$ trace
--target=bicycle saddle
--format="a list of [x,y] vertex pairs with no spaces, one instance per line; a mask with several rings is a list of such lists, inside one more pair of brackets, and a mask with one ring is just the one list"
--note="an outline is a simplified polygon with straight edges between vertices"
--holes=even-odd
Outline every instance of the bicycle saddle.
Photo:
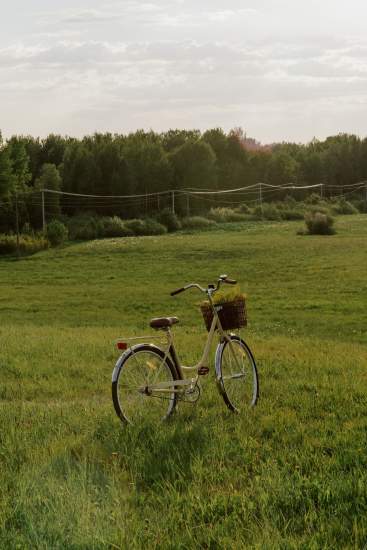
[[170,327],[174,324],[178,323],[179,319],[176,317],[164,317],[160,318],[155,318],[151,320],[150,325],[152,328],[157,329],[165,328]]

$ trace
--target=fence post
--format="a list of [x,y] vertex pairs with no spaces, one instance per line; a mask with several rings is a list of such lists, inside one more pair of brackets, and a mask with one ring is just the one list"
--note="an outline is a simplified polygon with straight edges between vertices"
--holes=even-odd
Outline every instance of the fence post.
[[42,190],[42,224],[44,236],[46,233],[46,224],[45,207],[44,190]]
[[172,191],[172,211],[175,215],[175,191]]
[[260,183],[259,186],[259,198],[261,211],[261,215],[263,218],[263,209],[262,192],[262,183]]
[[19,221],[18,201],[18,193],[16,188],[15,193],[15,212],[16,232],[16,243],[17,253],[17,257],[19,257],[20,253],[20,248]]
[[190,202],[189,193],[186,193],[187,209],[187,217],[191,216],[190,215]]

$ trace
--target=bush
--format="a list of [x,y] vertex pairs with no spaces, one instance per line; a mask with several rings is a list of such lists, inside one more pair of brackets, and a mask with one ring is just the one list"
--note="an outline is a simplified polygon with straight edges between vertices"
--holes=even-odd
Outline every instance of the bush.
[[297,207],[298,204],[301,204],[297,202],[295,198],[290,195],[287,195],[284,199],[282,203],[288,207],[294,208]]
[[[32,254],[44,249],[48,248],[49,242],[43,237],[39,236],[20,235],[19,242],[19,252],[23,255]],[[16,235],[0,235],[0,255],[13,254],[17,253],[17,240]]]
[[184,218],[181,220],[182,226],[184,229],[207,229],[211,227],[216,226],[216,223],[212,220],[210,220],[204,217],[198,216],[194,216],[192,217],[188,217]]
[[181,224],[179,219],[178,219],[177,215],[168,208],[165,209],[158,213],[156,217],[158,222],[163,225],[167,228],[168,232],[174,232],[180,229],[181,228]]
[[273,204],[268,203],[264,203],[261,208],[260,204],[259,206],[254,209],[254,215],[255,219],[275,220],[281,220],[281,214],[278,210],[276,206]]
[[242,214],[248,214],[250,213],[250,209],[249,206],[244,203],[240,205],[236,208],[236,211]]
[[353,201],[353,204],[357,210],[361,213],[367,213],[367,201],[364,199],[357,199]]
[[322,199],[320,195],[315,193],[311,193],[306,199],[305,197],[305,203],[309,204],[313,204],[315,205],[320,203],[321,201],[322,203]]
[[112,217],[103,217],[100,221],[102,230],[100,236],[107,238],[122,237],[132,236],[133,232],[126,226],[122,219],[117,216]]
[[234,211],[233,209],[225,207],[220,207],[216,208],[212,208],[208,214],[208,218],[218,223],[235,222],[245,221],[247,219],[245,215]]
[[94,217],[89,215],[80,215],[74,217],[70,219],[68,226],[70,238],[73,240],[92,240],[97,238],[103,234],[103,225],[101,221]]
[[359,213],[356,207],[345,199],[346,198],[341,198],[332,205],[331,209],[332,213],[342,215],[355,214]]
[[130,230],[132,234],[138,236],[143,235],[145,234],[144,229],[145,229],[144,222],[143,220],[139,219],[130,219],[125,222],[125,227],[129,230]]
[[53,246],[57,246],[63,244],[66,239],[67,241],[68,235],[68,230],[66,226],[61,222],[55,219],[47,225],[47,237],[52,247]]
[[148,218],[143,220],[141,219],[133,219],[125,221],[125,225],[135,236],[152,235],[156,235],[163,234],[167,232],[167,228],[163,225],[153,219]]
[[304,213],[300,210],[288,208],[283,210],[280,213],[282,219],[288,221],[304,219]]
[[144,223],[145,235],[159,235],[167,233],[167,227],[153,219],[149,218],[148,218],[143,221],[145,222]]
[[305,223],[309,234],[314,235],[330,235],[336,233],[333,227],[334,219],[328,214],[320,212],[307,212],[305,215]]
[[321,213],[326,215],[330,215],[330,209],[328,204],[327,206],[324,202],[322,205],[312,206],[309,209],[308,207],[308,212],[314,213]]

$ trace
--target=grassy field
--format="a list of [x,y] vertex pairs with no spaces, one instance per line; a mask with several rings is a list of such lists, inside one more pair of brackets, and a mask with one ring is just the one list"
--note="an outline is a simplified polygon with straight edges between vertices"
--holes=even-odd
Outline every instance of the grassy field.
[[[296,236],[299,223],[248,223],[204,233],[96,241],[43,252],[21,260],[0,259],[0,548],[42,549],[157,548],[185,549],[190,548],[364,548],[367,543],[367,246],[367,215],[338,218],[337,235],[329,237]],[[228,412],[215,389],[213,372],[203,380],[203,395],[196,407],[183,403],[170,423],[125,429],[113,412],[110,394],[111,371],[118,355],[112,344],[118,336],[147,332],[150,316],[176,314],[182,320],[176,331],[178,348],[184,362],[194,361],[206,336],[196,303],[201,297],[191,292],[170,299],[169,291],[193,280],[206,284],[223,272],[239,279],[248,297],[250,323],[244,334],[258,361],[262,396],[256,409],[236,416]]]

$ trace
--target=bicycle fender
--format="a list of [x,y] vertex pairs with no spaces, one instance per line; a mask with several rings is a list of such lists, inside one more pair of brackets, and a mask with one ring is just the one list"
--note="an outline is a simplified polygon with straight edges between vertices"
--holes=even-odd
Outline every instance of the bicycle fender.
[[[221,381],[222,383],[221,376],[221,359],[223,351],[223,349],[226,343],[226,341],[224,341],[219,343],[216,349],[215,360],[215,361],[216,382],[220,385],[221,388]],[[246,345],[244,341],[239,337],[238,336],[233,334],[229,334],[230,339],[239,341],[245,344]]]
[[217,346],[215,356],[215,364],[216,380],[217,382],[220,381],[221,377],[221,371],[220,366],[221,362],[221,358],[224,345],[224,343],[219,343]]
[[126,351],[118,358],[118,359],[115,365],[112,375],[112,383],[114,383],[116,382],[123,363],[128,355],[130,354],[130,349]]

